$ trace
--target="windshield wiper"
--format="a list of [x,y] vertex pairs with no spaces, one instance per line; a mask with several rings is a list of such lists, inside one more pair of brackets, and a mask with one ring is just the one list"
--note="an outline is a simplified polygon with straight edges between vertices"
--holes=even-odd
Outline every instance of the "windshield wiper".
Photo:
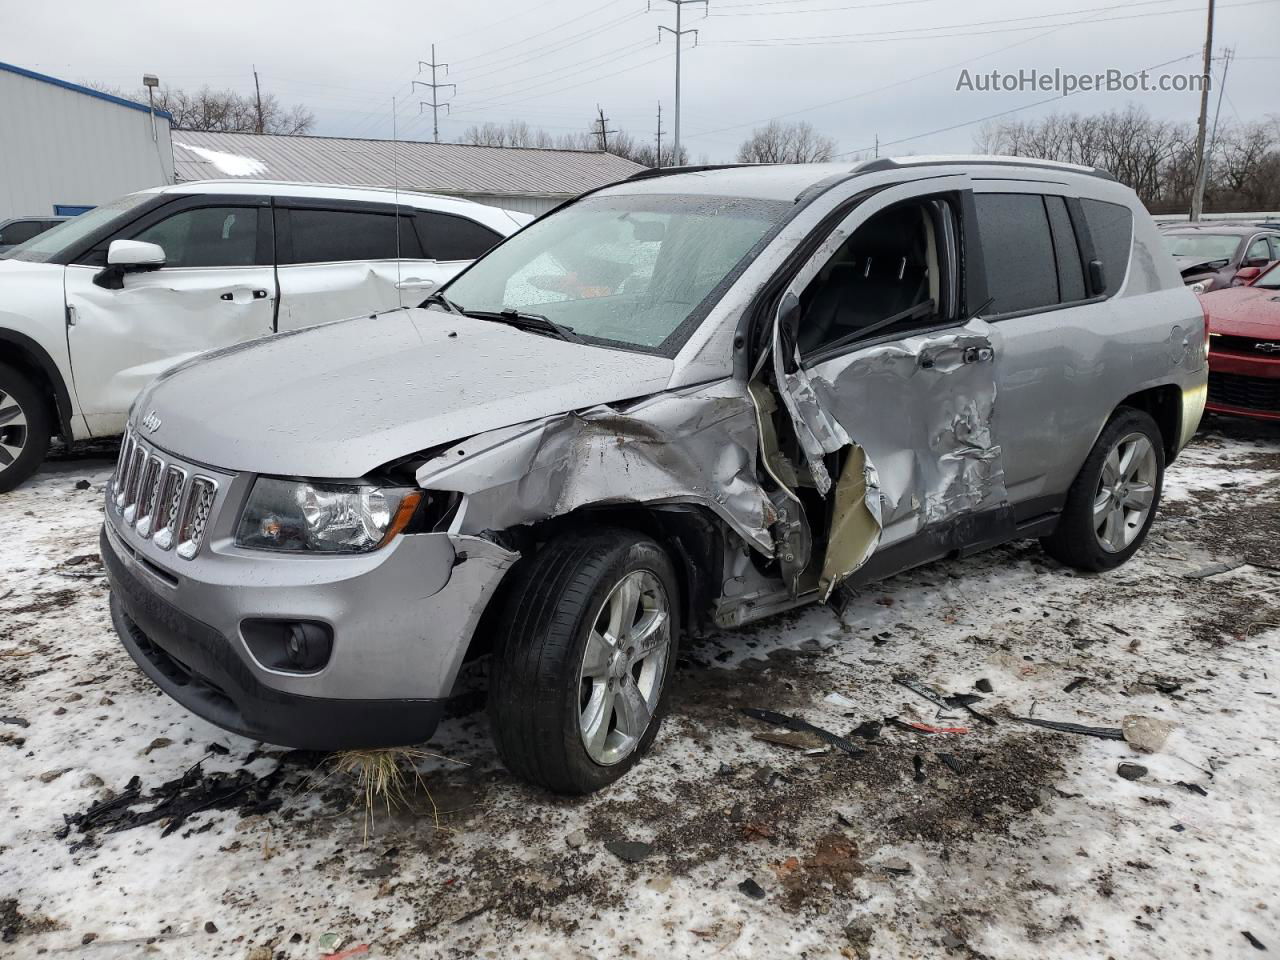
[[450,312],[457,314],[464,314],[463,309],[447,298],[440,290],[423,299],[422,305],[433,303],[437,303],[443,306]]
[[465,315],[473,318],[504,323],[515,328],[548,335],[574,343],[584,343],[583,339],[575,333],[571,327],[557,323],[542,315],[538,314],[518,311],[509,307],[499,311],[487,311],[471,310],[463,311]]

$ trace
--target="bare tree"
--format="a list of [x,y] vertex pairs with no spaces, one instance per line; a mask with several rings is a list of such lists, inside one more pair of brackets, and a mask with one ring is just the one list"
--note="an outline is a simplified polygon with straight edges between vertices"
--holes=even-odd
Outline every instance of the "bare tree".
[[[159,90],[155,98],[156,108],[172,114],[174,128],[204,131],[253,133],[259,130],[258,105],[255,97],[242,95],[232,90],[215,90],[206,86],[194,93],[167,87]],[[314,115],[300,103],[286,108],[273,93],[264,92],[261,97],[261,130],[267,134],[300,135],[307,133],[314,125]],[[147,95],[144,91],[132,97],[140,102],[147,102]]]
[[[473,125],[464,131],[459,142],[474,145],[518,147],[536,147],[583,151],[600,151],[601,145],[598,121],[588,123],[585,129],[553,136],[543,129],[530,127],[524,120],[512,120],[505,123],[487,122]],[[629,159],[646,166],[653,166],[657,164],[656,144],[638,138],[626,130],[610,131],[607,143],[609,153]],[[674,156],[671,144],[663,147],[662,162],[663,167],[689,162],[687,151],[682,148],[679,160]]]
[[750,138],[739,147],[737,158],[740,163],[796,163],[830,161],[836,149],[836,140],[819,133],[807,122],[784,123],[774,120],[764,127],[755,129]]

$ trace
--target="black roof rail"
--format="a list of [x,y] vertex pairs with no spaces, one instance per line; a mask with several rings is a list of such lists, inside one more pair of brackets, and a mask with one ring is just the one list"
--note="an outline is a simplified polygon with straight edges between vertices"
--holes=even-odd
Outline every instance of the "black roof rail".
[[671,166],[660,168],[651,168],[639,171],[627,177],[624,182],[654,178],[661,176],[700,172],[725,169],[734,169],[746,167],[756,167],[769,166],[775,164],[747,163],[727,163],[725,164],[710,164],[675,166]]

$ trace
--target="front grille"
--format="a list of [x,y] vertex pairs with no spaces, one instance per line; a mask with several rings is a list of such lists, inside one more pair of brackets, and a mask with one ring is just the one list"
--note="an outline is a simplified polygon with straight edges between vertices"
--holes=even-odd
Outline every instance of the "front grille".
[[1208,379],[1208,402],[1241,408],[1270,412],[1280,412],[1280,379],[1227,374],[1210,371]]
[[1248,354],[1255,354],[1274,357],[1280,360],[1280,338],[1269,339],[1252,337],[1244,337],[1228,335],[1213,335],[1210,342],[1212,350]]
[[176,545],[178,555],[188,560],[196,556],[203,541],[219,485],[212,478],[191,474],[184,467],[167,462],[164,454],[147,446],[131,432],[125,437],[111,486],[110,500],[125,523],[144,539],[151,538],[161,550],[170,550]]

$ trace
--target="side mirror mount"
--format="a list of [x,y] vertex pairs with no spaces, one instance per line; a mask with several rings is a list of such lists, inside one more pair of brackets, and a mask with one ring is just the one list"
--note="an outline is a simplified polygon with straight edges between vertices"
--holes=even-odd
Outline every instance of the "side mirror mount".
[[113,240],[110,245],[107,254],[107,266],[92,278],[95,284],[106,289],[118,290],[123,288],[123,280],[126,273],[158,269],[164,266],[166,259],[166,253],[160,245],[148,242],[129,240]]
[[794,293],[786,292],[783,297],[778,308],[776,321],[778,330],[778,342],[782,354],[780,360],[784,371],[789,374],[795,372],[798,367],[796,356],[801,310],[800,300]]
[[1236,271],[1232,280],[1232,285],[1246,285],[1252,283],[1262,272],[1261,268],[1257,266],[1245,266]]
[[1087,269],[1090,292],[1091,296],[1100,296],[1106,292],[1107,286],[1105,271],[1102,261],[1098,259],[1088,261]]

